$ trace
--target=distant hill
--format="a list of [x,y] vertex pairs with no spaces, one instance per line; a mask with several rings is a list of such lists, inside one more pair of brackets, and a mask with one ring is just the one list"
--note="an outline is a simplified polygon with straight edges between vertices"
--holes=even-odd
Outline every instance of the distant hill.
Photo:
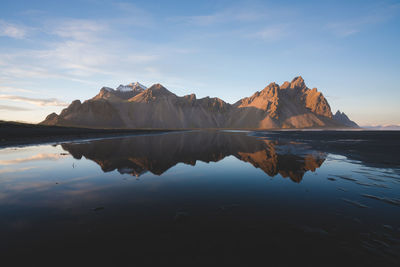
[[74,101],[58,115],[55,113],[49,114],[41,124],[52,125],[109,128],[172,128],[176,129],[189,128],[221,128],[254,129],[327,128],[338,128],[359,127],[343,113],[333,115],[327,100],[316,88],[310,89],[305,85],[303,78],[300,76],[295,78],[290,82],[286,82],[280,85],[273,83],[249,97],[243,98],[234,104],[230,104],[218,98],[212,98],[208,97],[197,99],[195,94],[179,97],[160,84],[155,84],[148,88],[138,83],[133,83],[125,86],[121,85],[115,90],[104,86],[98,94],[91,99],[82,102],[78,100]]
[[333,115],[333,119],[342,124],[349,127],[355,128],[359,128],[359,126],[353,121],[349,119],[347,115],[343,112],[340,112],[339,110]]
[[362,126],[362,128],[369,130],[393,130],[400,131],[400,125],[377,125],[375,126]]

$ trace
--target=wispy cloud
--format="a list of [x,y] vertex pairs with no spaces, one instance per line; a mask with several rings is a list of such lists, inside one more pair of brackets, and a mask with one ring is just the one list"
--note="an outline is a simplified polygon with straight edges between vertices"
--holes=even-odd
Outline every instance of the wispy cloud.
[[31,109],[20,107],[14,106],[4,105],[0,105],[0,110],[13,111],[30,111]]
[[112,5],[117,9],[120,16],[112,19],[112,23],[122,23],[126,26],[132,26],[145,27],[147,28],[155,26],[156,23],[152,13],[148,12],[148,11],[143,9],[132,3],[128,2],[116,2]]
[[[90,85],[97,84],[92,81],[84,78],[81,76],[87,76],[92,72],[82,72],[83,75],[77,75],[72,71],[78,68],[73,66],[69,69],[65,61],[60,60],[60,57],[68,55],[59,55],[53,58],[50,58],[55,48],[48,50],[22,50],[17,53],[0,54],[0,64],[2,67],[2,71],[0,74],[0,80],[17,83],[21,78],[24,82],[28,78],[37,80],[38,79],[59,79],[72,81]],[[12,91],[12,89],[5,87],[0,88],[0,92],[7,92]],[[22,90],[13,90],[23,92]],[[73,58],[78,58],[78,55]],[[52,65],[52,68],[47,67]],[[72,60],[72,54],[71,58],[68,60]]]
[[64,19],[62,20],[58,20],[54,21],[52,26],[50,30],[53,34],[57,35],[62,38],[78,40],[83,41],[96,41],[98,34],[104,32],[108,30],[108,25],[103,21],[84,19]]
[[213,25],[234,22],[252,22],[261,20],[266,17],[266,10],[254,9],[239,7],[232,7],[209,14],[190,16],[183,16],[171,18],[171,20],[199,26],[209,26]]
[[25,37],[27,33],[25,28],[21,26],[15,24],[9,23],[3,20],[0,20],[0,36],[4,36],[19,39],[21,39]]
[[326,27],[334,34],[339,37],[345,37],[356,34],[357,33],[361,31],[364,27],[368,25],[377,23],[378,21],[376,17],[366,17],[362,18],[356,18],[351,20],[329,23]]
[[[96,84],[93,78],[97,74],[109,80],[116,75],[121,76],[125,73],[135,73],[139,75],[144,72],[144,64],[151,64],[160,58],[160,54],[154,48],[153,50],[146,48],[146,44],[129,36],[120,37],[118,31],[113,30],[121,25],[121,21],[113,19],[96,20],[86,19],[59,18],[47,21],[41,28],[42,32],[48,35],[52,40],[39,45],[37,49],[20,49],[16,52],[11,52],[0,54],[0,64],[2,68],[0,75],[0,80],[16,81],[22,78],[26,79],[28,77],[36,80],[43,79],[60,79],[92,85]],[[0,92],[9,92],[8,88],[0,88]]]
[[254,33],[249,35],[249,37],[257,38],[266,41],[276,41],[280,40],[289,35],[289,28],[287,25],[283,24],[279,24],[277,25],[273,25],[266,27],[263,29]]
[[30,93],[34,93],[34,91],[22,88],[20,88],[9,86],[0,86],[0,92],[19,92]]
[[348,20],[344,20],[333,22],[328,23],[325,27],[339,37],[346,37],[357,33],[363,30],[368,28],[368,26],[374,25],[385,22],[389,20],[395,16],[399,14],[400,8],[400,4],[394,4],[388,5],[382,4],[382,5],[372,9],[370,13],[359,15],[361,16],[354,16]]
[[33,104],[39,106],[67,106],[68,104],[66,102],[59,100],[55,98],[34,98],[26,97],[11,95],[0,95],[0,99],[9,100],[15,101],[28,103]]

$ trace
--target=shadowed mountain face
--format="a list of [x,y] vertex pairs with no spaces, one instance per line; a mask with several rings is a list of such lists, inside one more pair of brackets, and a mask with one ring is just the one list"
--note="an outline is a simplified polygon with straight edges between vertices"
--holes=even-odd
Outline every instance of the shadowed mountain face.
[[105,139],[82,143],[73,143],[63,144],[62,148],[67,151],[75,158],[79,159],[83,156],[97,163],[104,172],[117,170],[121,173],[126,173],[137,176],[149,171],[154,174],[161,175],[166,171],[179,163],[195,165],[197,161],[208,162],[217,162],[232,155],[241,160],[261,169],[268,175],[273,177],[279,174],[283,177],[288,177],[295,182],[300,182],[307,171],[314,171],[324,162],[326,155],[320,152],[310,150],[306,147],[299,144],[288,143],[281,143],[248,136],[244,133],[239,133],[212,131],[197,131],[195,132],[174,133],[158,135],[140,136],[118,139]]
[[232,105],[218,98],[212,98],[208,97],[199,99],[193,94],[180,97],[171,92],[160,84],[154,84],[149,89],[137,83],[125,86],[121,85],[115,90],[103,86],[98,95],[82,103],[78,100],[73,101],[69,107],[65,109],[58,115],[54,113],[48,115],[42,124],[49,125],[113,128],[168,128],[172,129],[193,128],[233,128],[238,129],[251,128],[255,129],[284,128],[341,128],[355,126],[346,121],[334,118],[327,100],[316,88],[310,89],[306,86],[301,76],[295,78],[290,82],[285,82],[280,86],[274,83],[270,84],[262,90],[249,97],[244,98]]
[[349,119],[347,115],[343,112],[340,112],[339,110],[333,115],[333,119],[342,124],[349,127],[354,128],[360,128],[355,122]]

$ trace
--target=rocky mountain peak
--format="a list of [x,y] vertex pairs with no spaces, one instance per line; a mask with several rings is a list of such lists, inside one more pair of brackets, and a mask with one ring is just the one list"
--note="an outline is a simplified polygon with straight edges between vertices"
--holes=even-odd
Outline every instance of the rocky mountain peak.
[[355,128],[359,128],[359,126],[353,121],[349,119],[347,115],[339,110],[333,115],[333,119],[341,124],[346,126]]
[[170,98],[171,97],[176,98],[177,96],[171,92],[162,85],[158,83],[153,85],[139,94],[129,100],[131,102],[145,102],[147,103],[156,101],[160,99]]
[[269,98],[274,98],[279,97],[279,93],[280,89],[279,85],[274,82],[272,82],[266,87],[262,90],[260,95],[262,95]]
[[193,93],[189,95],[185,95],[184,98],[190,102],[192,102],[196,100],[197,99],[195,94]]
[[139,91],[139,92],[143,91],[147,89],[147,87],[143,85],[138,82],[134,82],[136,83],[131,83],[127,85],[122,85],[122,84],[118,86],[116,90],[119,91],[125,92],[130,91]]
[[290,84],[290,88],[293,89],[302,89],[306,87],[304,80],[301,76],[298,76],[294,78]]
[[286,81],[279,87],[282,89],[286,89],[290,87],[290,82]]
[[105,100],[117,102],[131,98],[140,93],[144,90],[140,88],[133,88],[128,85],[127,86],[121,85],[115,90],[114,89],[107,87],[102,87],[100,91],[96,96],[91,99],[94,100]]
[[104,87],[106,86],[102,87],[100,91],[105,91],[109,92],[114,91],[114,89],[109,87]]
[[315,87],[311,90],[307,88],[306,87],[306,91],[303,94],[305,98],[305,101],[306,107],[316,114],[326,117],[331,118],[333,117],[330,106],[327,100],[320,91],[319,93]]
[[129,86],[134,87],[138,87],[143,89],[147,89],[147,87],[138,82],[134,82],[136,83],[130,83]]
[[150,93],[150,92],[154,95],[162,96],[163,94],[164,96],[171,95],[175,95],[167,89],[162,85],[158,83],[153,85],[143,92],[147,92]]

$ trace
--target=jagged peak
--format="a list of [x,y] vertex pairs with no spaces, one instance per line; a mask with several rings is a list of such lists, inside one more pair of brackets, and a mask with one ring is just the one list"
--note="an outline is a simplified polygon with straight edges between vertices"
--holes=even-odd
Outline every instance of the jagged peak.
[[271,90],[279,90],[280,88],[280,86],[274,82],[271,82],[271,83],[267,85],[264,89],[257,93],[268,92]]
[[136,87],[136,86],[146,89],[148,88],[142,84],[138,82],[133,82],[135,83],[130,83],[129,86]]
[[154,84],[146,90],[145,91],[151,92],[155,92],[165,94],[174,94],[162,85],[159,83],[156,84]]
[[339,116],[343,117],[348,118],[348,117],[345,113],[340,111],[339,109],[335,114],[334,116]]
[[188,95],[183,96],[183,98],[187,100],[193,102],[191,101],[196,101],[197,99],[195,94],[193,93]]
[[286,81],[279,87],[282,89],[286,89],[290,87],[290,82]]
[[147,89],[164,89],[162,88],[166,89],[162,84],[158,83],[157,83],[155,84],[154,84],[150,87]]
[[280,86],[274,82],[272,82],[262,90],[259,95],[265,96],[266,94],[269,97],[277,97],[279,96]]
[[226,102],[221,99],[217,97],[213,97],[207,96],[205,97],[200,99],[200,100],[204,100],[205,99],[214,101],[223,102],[225,103]]
[[144,101],[146,102],[153,101],[160,98],[171,97],[176,97],[176,95],[175,94],[171,92],[162,85],[158,83],[154,84],[147,89],[137,95],[129,100],[130,101]]
[[303,88],[305,87],[305,83],[303,78],[301,77],[303,76],[298,76],[294,78],[290,84],[290,88],[294,89],[297,88]]
[[345,113],[340,111],[341,110],[337,110],[337,111],[333,117],[333,119],[346,126],[355,127],[355,128],[359,128],[358,124],[351,120],[350,119]]
[[294,78],[293,79],[291,83],[294,83],[299,82],[304,83],[304,78],[303,80],[302,76],[297,76]]
[[269,83],[265,89],[268,88],[280,88],[280,87],[277,83],[273,82],[270,83],[270,85]]
[[109,87],[104,87],[106,86],[102,87],[100,91],[106,91],[110,92],[114,91],[114,89]]
[[45,120],[48,120],[53,119],[58,117],[58,115],[54,112],[52,113],[47,116],[46,116]]
[[186,98],[196,99],[196,94],[193,93],[191,94],[183,96]]
[[119,91],[124,91],[122,92],[131,91],[143,91],[147,89],[147,87],[138,82],[134,82],[127,85],[122,85],[122,84],[118,86],[116,90]]

